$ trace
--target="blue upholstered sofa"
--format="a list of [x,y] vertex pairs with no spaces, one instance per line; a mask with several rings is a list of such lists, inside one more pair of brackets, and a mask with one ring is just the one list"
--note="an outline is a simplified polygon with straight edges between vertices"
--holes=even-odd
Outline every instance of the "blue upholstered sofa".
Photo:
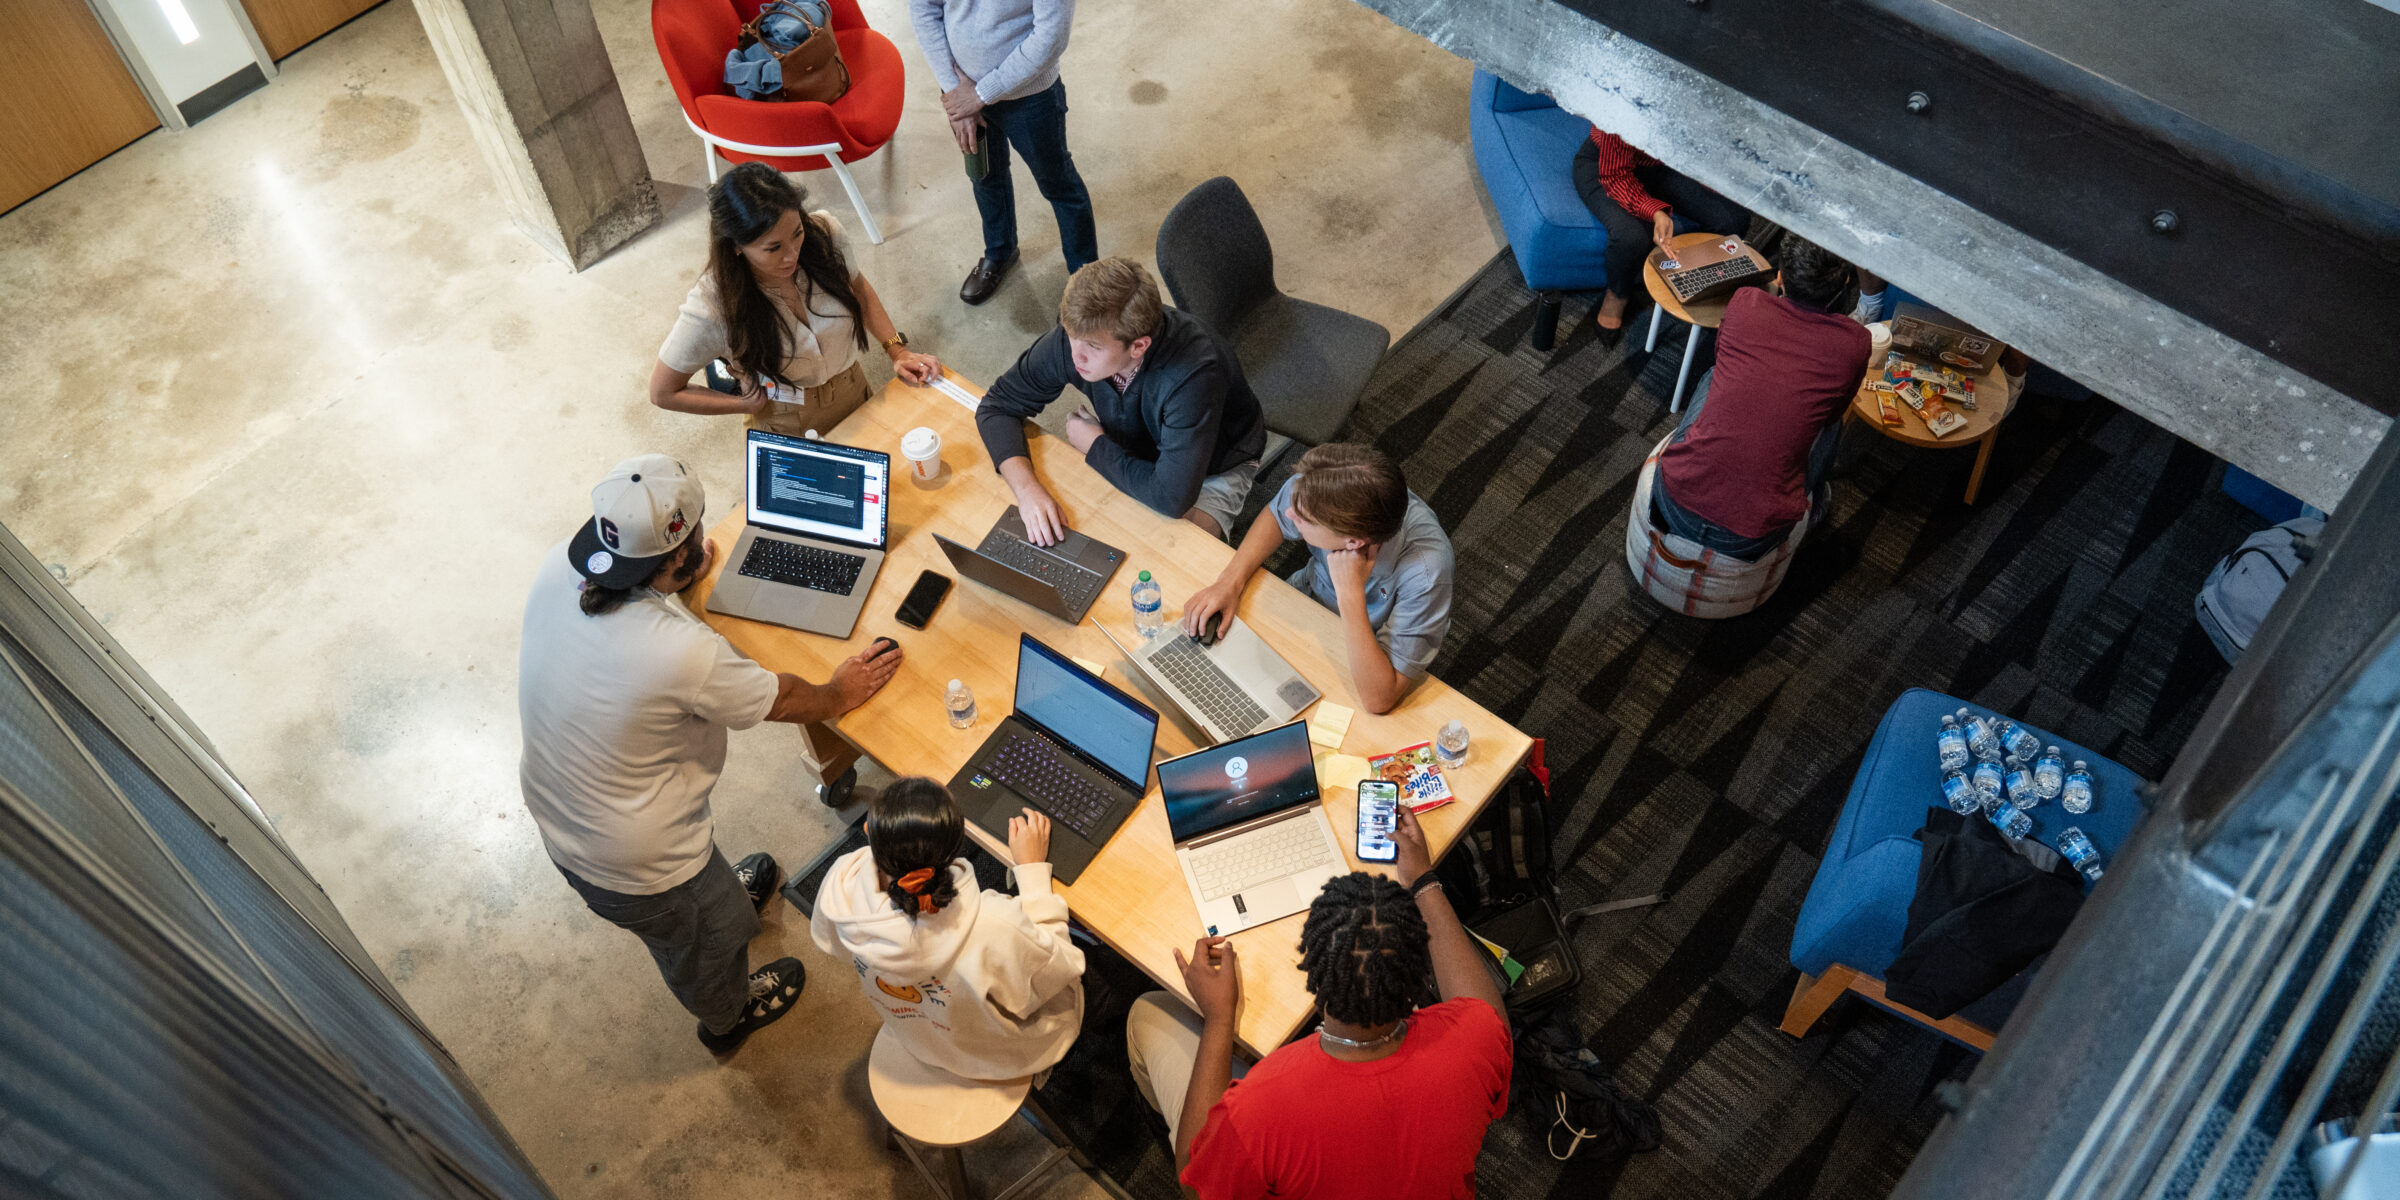
[[1574,158],[1590,132],[1590,122],[1558,107],[1549,96],[1522,91],[1479,69],[1471,81],[1470,128],[1477,165],[1528,288],[1544,295],[1534,331],[1535,348],[1549,350],[1560,305],[1559,291],[1600,289],[1607,284],[1604,256],[1606,231],[1584,205],[1570,173]]
[[[2032,973],[2030,969],[1949,1019],[1937,1021],[1883,999],[1881,977],[1899,953],[1923,851],[1914,833],[1924,825],[1928,807],[1940,807],[1940,773],[1934,743],[1941,716],[1963,707],[1995,717],[1990,710],[1926,689],[1909,689],[1890,707],[1872,739],[1796,923],[1789,960],[1802,974],[1781,1028],[1798,1037],[1842,994],[1853,991],[1979,1049],[1989,1047],[1991,1033],[2023,994]],[[2109,862],[2146,814],[2137,775],[2092,750],[2027,724],[2046,745],[2057,744],[2067,761],[2085,760],[2095,780],[2095,805],[2085,815],[2069,815],[2052,800],[2032,809],[2035,839],[2053,848],[2059,831],[2071,825],[2083,829]]]

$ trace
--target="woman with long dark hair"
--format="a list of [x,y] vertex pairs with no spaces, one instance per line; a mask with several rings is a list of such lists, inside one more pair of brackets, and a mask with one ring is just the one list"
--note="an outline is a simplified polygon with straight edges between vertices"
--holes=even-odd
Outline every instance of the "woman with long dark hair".
[[896,781],[872,799],[866,825],[868,846],[837,859],[827,870],[812,917],[812,939],[824,954],[848,956],[885,1027],[916,1060],[975,1081],[1013,1080],[1046,1071],[1066,1054],[1082,1026],[1084,956],[1069,937],[1067,904],[1050,889],[1049,819],[1029,807],[1009,821],[1008,836],[1017,894],[980,890],[964,851],[964,817],[942,783],[909,776]]
[[[910,349],[869,281],[850,266],[845,235],[831,212],[806,210],[807,193],[764,163],[744,163],[727,172],[708,192],[711,240],[709,267],[689,293],[658,356],[649,397],[661,409],[707,415],[747,415],[749,427],[797,435],[813,429],[824,435],[866,400],[869,388],[860,357],[873,340],[882,344],[900,378],[927,384],[941,372],[936,358]],[[694,375],[706,370],[706,386],[694,386]]]

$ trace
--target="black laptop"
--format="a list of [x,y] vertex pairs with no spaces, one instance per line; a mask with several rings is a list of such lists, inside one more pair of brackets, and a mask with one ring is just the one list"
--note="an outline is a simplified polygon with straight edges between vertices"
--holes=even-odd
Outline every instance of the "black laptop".
[[1048,814],[1052,822],[1050,856],[1056,881],[1071,884],[1137,807],[1147,785],[1159,714],[1030,636],[1021,634],[1013,710],[947,786],[965,817],[1005,842],[1009,819],[1028,806]]

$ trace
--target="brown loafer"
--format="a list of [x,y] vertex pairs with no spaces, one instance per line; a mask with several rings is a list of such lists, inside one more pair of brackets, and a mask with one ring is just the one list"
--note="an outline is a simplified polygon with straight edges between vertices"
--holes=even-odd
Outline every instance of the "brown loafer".
[[1012,255],[1007,259],[996,262],[987,256],[981,259],[970,272],[960,289],[960,299],[970,305],[981,305],[993,295],[1016,260],[1016,256]]

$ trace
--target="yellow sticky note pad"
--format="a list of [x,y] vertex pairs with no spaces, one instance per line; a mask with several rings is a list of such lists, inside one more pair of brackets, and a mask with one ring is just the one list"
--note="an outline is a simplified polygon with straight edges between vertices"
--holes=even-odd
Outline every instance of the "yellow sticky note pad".
[[1321,787],[1354,789],[1358,783],[1369,776],[1369,767],[1366,758],[1338,753],[1324,753],[1316,756],[1315,763]]
[[1104,676],[1104,664],[1091,660],[1074,656],[1069,656],[1072,662],[1094,676]]
[[1308,722],[1310,741],[1329,750],[1340,750],[1348,729],[1355,715],[1355,710],[1321,699],[1312,710]]

